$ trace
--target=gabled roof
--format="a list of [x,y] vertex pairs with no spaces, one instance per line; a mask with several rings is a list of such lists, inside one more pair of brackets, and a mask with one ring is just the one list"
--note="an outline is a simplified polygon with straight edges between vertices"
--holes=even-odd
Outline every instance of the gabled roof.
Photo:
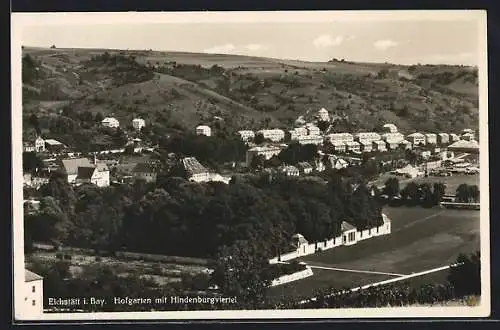
[[89,159],[85,158],[74,158],[72,159],[63,159],[62,161],[63,167],[66,173],[66,174],[71,175],[78,174],[78,168],[81,167],[93,167]]
[[292,235],[292,239],[296,242],[300,244],[308,244],[308,242],[302,234],[297,234],[299,233]]
[[455,149],[459,148],[470,149],[479,149],[479,145],[477,141],[475,140],[469,140],[471,141],[465,140],[459,140],[448,146],[449,149]]
[[96,169],[94,166],[89,166],[91,167],[78,167],[77,178],[80,179],[91,179]]
[[416,133],[409,134],[407,137],[425,137],[422,133],[414,132]]
[[62,143],[54,139],[46,139],[45,142],[46,144],[54,146],[59,145],[63,145]]
[[341,224],[341,231],[344,232],[349,231],[356,230],[356,227],[355,227],[349,223],[345,221],[344,220]]
[[187,157],[183,159],[182,160],[182,165],[187,172],[191,175],[199,174],[204,173],[208,173],[208,170],[194,157]]
[[298,165],[299,168],[304,168],[302,169],[311,168],[313,167],[307,162],[299,162]]
[[30,282],[40,280],[44,279],[41,276],[26,269],[25,270],[25,282]]

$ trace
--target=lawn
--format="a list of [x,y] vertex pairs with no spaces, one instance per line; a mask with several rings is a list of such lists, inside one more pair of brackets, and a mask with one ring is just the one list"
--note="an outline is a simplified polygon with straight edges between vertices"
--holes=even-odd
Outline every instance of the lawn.
[[[339,247],[300,259],[311,265],[333,267],[358,270],[394,273],[405,275],[451,264],[455,261],[459,253],[472,253],[480,248],[479,239],[479,212],[466,210],[451,210],[438,208],[428,209],[417,207],[388,207],[383,210],[392,220],[392,234],[370,239],[348,247]],[[395,276],[343,272],[317,269],[313,269],[315,275],[306,279],[271,289],[273,293],[296,295],[305,295],[313,293],[319,288],[338,287],[354,287],[393,278]],[[421,279],[411,279],[412,283],[418,281],[443,283],[447,272],[427,275]]]

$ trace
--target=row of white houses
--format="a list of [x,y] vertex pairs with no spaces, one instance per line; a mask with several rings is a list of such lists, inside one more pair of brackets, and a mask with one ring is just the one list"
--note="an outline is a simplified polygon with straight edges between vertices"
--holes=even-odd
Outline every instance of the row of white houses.
[[345,221],[341,225],[341,232],[340,236],[316,243],[309,243],[302,234],[296,234],[292,237],[294,244],[295,250],[291,252],[277,256],[268,261],[272,264],[282,262],[313,254],[325,250],[341,246],[348,246],[353,245],[361,241],[375,237],[391,234],[391,220],[384,214],[382,214],[383,222],[384,223],[379,226],[364,230],[358,230],[351,224]]

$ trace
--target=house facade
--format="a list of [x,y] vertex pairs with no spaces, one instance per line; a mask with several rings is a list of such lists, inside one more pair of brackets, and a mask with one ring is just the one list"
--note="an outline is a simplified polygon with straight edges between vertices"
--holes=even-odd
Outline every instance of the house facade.
[[196,135],[198,135],[211,136],[212,132],[210,127],[205,125],[200,125],[196,127],[195,131]]
[[34,147],[36,152],[44,152],[46,148],[45,147],[45,140],[39,136],[35,139]]
[[408,150],[412,149],[412,145],[411,142],[407,141],[408,140],[404,140],[399,143],[399,147],[402,148],[406,150]]
[[384,141],[380,140],[378,141],[373,141],[373,151],[383,152],[387,151],[386,143]]
[[299,164],[298,162],[298,167],[301,173],[304,174],[309,174],[313,171],[313,167],[307,162],[300,162]]
[[440,133],[438,134],[437,135],[437,140],[438,144],[443,145],[448,144],[450,141],[450,137],[448,133]]
[[358,143],[360,143],[360,147],[362,152],[371,152],[373,149],[373,141],[368,141],[362,140]]
[[357,237],[356,233],[357,231],[356,227],[345,221],[344,220],[341,224],[342,240],[342,244],[345,245],[352,245],[357,243]]
[[145,120],[140,118],[136,118],[132,120],[132,125],[134,129],[140,131],[144,126],[145,128]]
[[429,134],[425,134],[426,145],[427,144],[437,144],[437,135],[433,133],[427,133]]
[[352,134],[348,133],[334,133],[327,135],[326,139],[329,143],[334,144],[334,142],[341,142],[345,144],[345,143],[352,142],[354,141],[354,137]]
[[318,120],[323,121],[329,122],[330,121],[329,112],[324,108],[322,108],[318,111],[317,116]]
[[421,145],[425,145],[426,141],[425,135],[417,132],[415,133],[413,133],[407,136],[406,140],[410,141],[411,142],[413,146]]
[[264,138],[274,142],[278,142],[283,141],[285,137],[285,133],[283,130],[279,129],[266,129],[258,131],[258,134],[261,134]]
[[389,140],[385,141],[386,145],[386,149],[389,150],[394,150],[398,148],[399,146],[399,142],[395,140]]
[[392,132],[390,133],[386,133],[382,134],[381,139],[387,142],[388,141],[393,141],[396,143],[398,143],[404,140],[404,135],[398,132]]
[[321,132],[319,128],[320,127],[318,127],[314,125],[309,123],[310,124],[306,124],[305,129],[307,130],[307,134],[311,136],[319,136]]
[[28,319],[35,319],[40,318],[43,312],[43,278],[39,275],[32,272],[28,270],[25,270],[24,279],[23,292],[22,294],[24,299],[23,310],[23,317],[26,317]]
[[288,165],[287,165],[280,168],[280,172],[285,174],[287,176],[299,176],[300,174],[300,172],[298,168],[294,166]]
[[357,141],[353,141],[351,142],[347,142],[346,145],[346,150],[350,152],[359,153],[360,151],[360,143],[356,142]]
[[110,185],[109,170],[105,163],[98,163],[95,158],[93,164],[86,158],[71,158],[69,159],[63,159],[62,161],[63,170],[67,177],[67,181],[68,183],[77,185],[85,183],[89,183],[94,184],[99,187],[106,187]]
[[237,133],[242,141],[247,142],[253,140],[255,136],[255,133],[251,130],[241,130],[237,132]]
[[354,136],[354,140],[360,142],[362,141],[371,142],[380,140],[381,138],[380,134],[379,134],[375,132],[359,132],[361,133],[356,133]]
[[455,142],[460,140],[460,138],[457,134],[453,133],[450,133],[449,136],[450,141],[448,142]]
[[102,126],[112,128],[118,128],[119,126],[119,122],[116,118],[112,117],[105,117],[101,122]]
[[302,136],[298,138],[297,139],[298,143],[302,145],[310,144],[319,145],[323,144],[324,138],[318,135],[314,136],[315,135],[309,135],[307,136]]
[[196,182],[206,182],[210,181],[210,174],[208,170],[194,157],[185,157],[181,162],[183,167],[186,172],[188,180]]
[[346,144],[342,142],[338,141],[333,141],[331,143],[333,147],[335,152],[345,152],[346,150]]

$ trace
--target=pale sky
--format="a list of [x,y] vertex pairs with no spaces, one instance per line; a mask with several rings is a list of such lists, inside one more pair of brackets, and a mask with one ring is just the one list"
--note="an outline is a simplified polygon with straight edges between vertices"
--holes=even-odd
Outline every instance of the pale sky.
[[150,49],[162,51],[174,51],[236,54],[311,61],[326,61],[332,58],[343,58],[351,61],[384,62],[407,64],[425,63],[477,65],[480,59],[479,46],[479,29],[478,20],[411,20],[399,21],[394,19],[386,21],[345,20],[325,22],[270,22],[256,23],[248,22],[234,23],[140,23],[57,25],[43,25],[23,28],[22,44],[26,46],[50,47],[53,43],[59,48],[81,47],[86,48],[142,49]]

